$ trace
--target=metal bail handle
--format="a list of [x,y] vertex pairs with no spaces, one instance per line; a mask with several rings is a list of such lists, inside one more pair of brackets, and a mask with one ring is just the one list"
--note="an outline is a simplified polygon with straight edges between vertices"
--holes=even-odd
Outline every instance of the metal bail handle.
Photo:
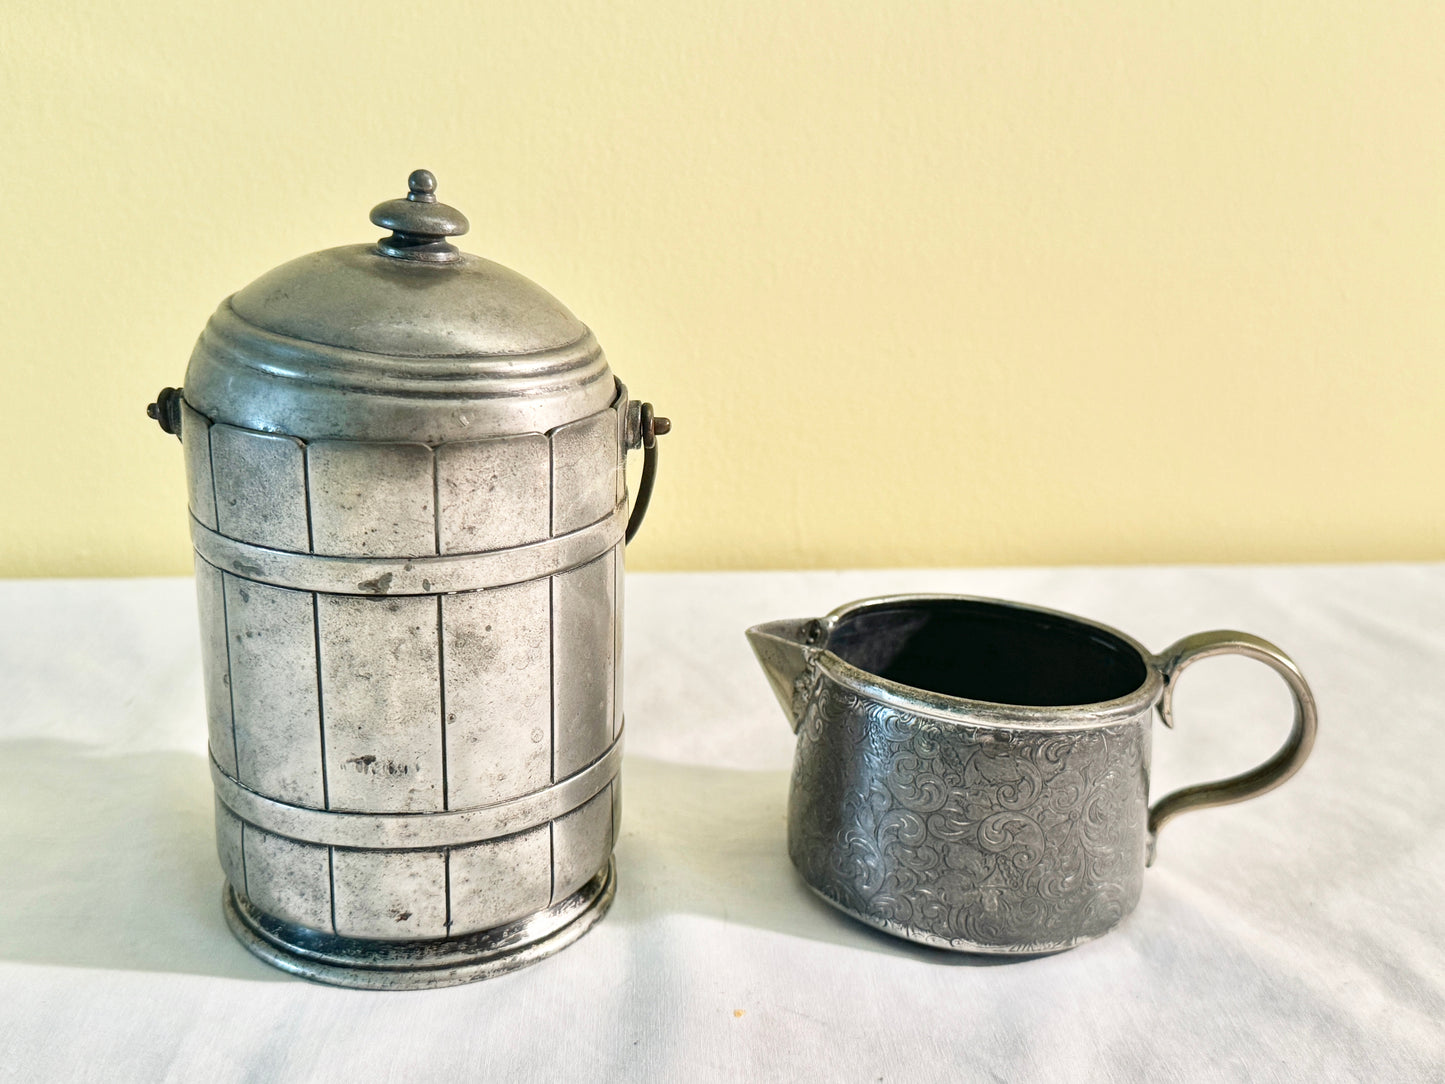
[[638,433],[634,439],[640,439],[644,454],[644,464],[636,498],[625,531],[624,542],[631,543],[640,528],[649,506],[655,482],[658,458],[656,437],[670,432],[671,424],[669,418],[656,416],[651,403],[641,403],[639,414]]
[[165,433],[174,435],[181,440],[181,406],[183,399],[183,389],[168,387],[164,387],[158,394],[155,401],[147,406],[147,416],[158,423],[160,427]]
[[1313,694],[1296,664],[1274,644],[1255,636],[1237,631],[1223,630],[1196,634],[1179,640],[1154,660],[1166,682],[1157,710],[1165,726],[1174,727],[1172,697],[1181,671],[1197,660],[1217,655],[1238,654],[1262,662],[1274,669],[1286,682],[1294,699],[1295,710],[1292,730],[1284,745],[1268,761],[1249,771],[1222,780],[1185,787],[1167,795],[1150,807],[1148,821],[1148,865],[1153,863],[1158,832],[1163,825],[1183,812],[1235,803],[1271,791],[1296,773],[1310,754],[1317,733],[1317,711]]

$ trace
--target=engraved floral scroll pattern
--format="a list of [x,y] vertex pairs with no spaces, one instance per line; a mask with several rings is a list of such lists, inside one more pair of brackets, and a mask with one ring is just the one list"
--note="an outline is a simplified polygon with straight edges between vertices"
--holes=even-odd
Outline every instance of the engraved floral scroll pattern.
[[790,806],[790,854],[807,881],[827,899],[879,926],[915,939],[957,946],[1027,951],[1066,947],[1108,931],[1135,906],[1141,886],[1147,792],[1148,726],[1137,723],[1065,732],[972,728],[907,713],[852,692],[816,670],[799,736]]

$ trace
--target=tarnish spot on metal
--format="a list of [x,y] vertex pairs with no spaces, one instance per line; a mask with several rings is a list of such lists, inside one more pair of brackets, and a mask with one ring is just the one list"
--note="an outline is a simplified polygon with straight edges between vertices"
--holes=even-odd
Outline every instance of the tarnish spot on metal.
[[355,767],[356,772],[373,775],[384,774],[394,776],[410,774],[414,766],[406,763],[399,763],[389,759],[382,763],[376,755],[367,754],[347,759],[344,763]]
[[394,573],[386,572],[372,579],[359,582],[357,586],[360,590],[372,594],[381,595],[386,594],[394,577]]
[[238,560],[232,562],[232,569],[240,574],[251,577],[259,577],[264,576],[264,568]]

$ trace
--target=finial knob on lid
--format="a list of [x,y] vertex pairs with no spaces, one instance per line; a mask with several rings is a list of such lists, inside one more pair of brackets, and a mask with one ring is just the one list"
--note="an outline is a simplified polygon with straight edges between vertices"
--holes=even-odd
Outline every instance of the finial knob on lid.
[[435,195],[436,181],[435,177],[429,170],[417,169],[410,174],[408,180],[409,193],[407,200],[417,202],[434,203],[436,199]]
[[393,231],[391,235],[378,241],[377,250],[385,255],[397,258],[438,263],[452,262],[460,258],[459,250],[444,239],[465,234],[469,228],[469,220],[459,211],[435,200],[436,178],[430,171],[418,169],[408,177],[408,197],[384,201],[372,210],[370,219],[373,224]]

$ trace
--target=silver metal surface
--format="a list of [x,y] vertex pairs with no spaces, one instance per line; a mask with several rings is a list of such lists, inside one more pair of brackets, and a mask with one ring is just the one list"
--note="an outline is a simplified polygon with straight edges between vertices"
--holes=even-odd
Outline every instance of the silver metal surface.
[[242,821],[243,886],[248,900],[260,910],[288,922],[319,930],[334,929],[332,848],[299,842],[271,834]]
[[622,468],[621,448],[617,438],[618,421],[615,415],[600,413],[556,429],[551,434],[553,473],[551,530],[554,535],[574,531],[607,516],[617,503],[617,478]]
[[[440,508],[438,545],[440,554],[462,554],[500,550],[540,542],[552,534],[550,496],[551,447],[543,434],[525,434],[516,437],[454,442],[437,447],[436,460],[438,499]],[[619,494],[613,505],[625,504],[625,493]]]
[[324,707],[321,733],[324,744],[328,810],[389,812],[438,812],[450,807],[443,786],[445,769],[439,597],[373,598],[317,594],[315,635],[319,645],[320,677]]
[[552,578],[554,775],[563,778],[597,757],[609,745],[618,722],[613,701],[616,636],[613,629],[618,617],[614,562],[621,560],[621,547],[581,567]]
[[187,437],[182,439],[188,485],[188,504],[192,517],[210,530],[217,529],[217,515],[209,429],[209,420],[192,409],[177,397],[182,426],[187,432]]
[[[263,433],[220,424],[210,426],[209,435],[212,486],[215,496],[218,533],[259,546],[302,552],[311,549],[306,476],[306,447],[295,437]],[[197,477],[191,489],[204,489],[205,479]]]
[[437,553],[438,518],[435,506],[434,450],[425,444],[322,440],[310,442],[306,448],[311,525],[311,550],[333,556],[407,558]]
[[447,865],[450,857],[445,852],[429,851],[388,852],[371,849],[352,850],[332,849],[332,909],[334,933],[340,937],[394,941],[447,937],[448,915]]
[[551,781],[553,756],[551,674],[539,661],[550,653],[550,585],[547,579],[536,579],[493,590],[469,592],[441,597],[445,653],[452,677],[447,690],[448,777],[450,802],[462,808],[486,806],[543,790]]
[[[311,594],[267,586],[224,573],[223,631],[228,634],[229,676],[224,685],[230,689],[232,742],[235,749],[238,779],[245,785],[291,803],[321,805],[325,803],[319,687],[315,650],[314,600]],[[203,635],[215,636],[214,627]]]
[[194,562],[201,641],[201,659],[208,725],[208,742],[211,753],[223,770],[235,777],[238,773],[230,684],[224,596],[224,574],[197,556]]
[[462,984],[510,972],[548,957],[578,939],[609,910],[615,893],[616,877],[612,861],[568,899],[511,922],[457,937],[406,942],[379,942],[318,934],[308,927],[289,924],[258,908],[229,885],[223,891],[223,908],[232,931],[251,952],[277,967],[313,981],[360,989],[428,989]]
[[455,894],[451,919],[453,935],[462,935],[490,929],[544,910],[550,905],[553,874],[550,825],[544,825],[519,834],[453,849],[450,853],[449,872]]
[[560,573],[590,561],[615,546],[622,538],[626,504],[618,506],[609,517],[569,534],[506,549],[432,557],[388,558],[349,558],[285,551],[252,545],[205,528],[193,519],[191,523],[192,542],[201,557],[216,567],[265,583],[315,592],[385,596],[464,592],[501,587]]
[[1195,662],[1208,657],[1236,654],[1262,662],[1276,671],[1289,687],[1296,707],[1291,732],[1285,744],[1273,757],[1253,770],[1219,781],[1189,786],[1165,796],[1152,806],[1149,813],[1149,860],[1152,865],[1158,829],[1183,812],[1234,803],[1272,790],[1293,775],[1312,751],[1317,729],[1317,711],[1313,694],[1294,661],[1269,642],[1247,633],[1227,631],[1199,633],[1179,640],[1155,660],[1166,682],[1158,707],[1159,715],[1166,726],[1174,727],[1172,700],[1180,673]]
[[[905,939],[964,952],[1011,954],[1059,951],[1100,936],[1121,922],[1136,905],[1159,826],[1182,811],[1243,800],[1276,787],[1301,767],[1314,741],[1317,709],[1294,662],[1267,641],[1239,632],[1212,632],[1184,638],[1157,657],[1117,630],[1055,611],[966,596],[910,595],[853,602],[818,620],[779,621],[754,627],[746,633],[798,737],[789,804],[789,854],[809,886],[825,900],[861,921]],[[1229,652],[1264,661],[1284,677],[1295,700],[1295,726],[1282,749],[1262,767],[1231,779],[1183,789],[1148,807],[1151,724],[1155,709],[1172,726],[1172,690],[1180,671],[1197,659]]]
[[233,931],[253,952],[294,973],[342,985],[389,989],[443,985],[506,971],[564,946],[595,922],[612,900],[622,722],[620,695],[622,546],[644,509],[630,516],[623,462],[629,449],[649,446],[642,488],[652,491],[656,437],[668,424],[626,397],[589,330],[549,294],[515,272],[459,251],[449,240],[467,232],[465,215],[437,201],[435,177],[415,171],[406,197],[377,205],[371,219],[391,236],[304,256],[265,275],[221,304],[195,346],[183,391],[165,388],[148,413],[184,444],[196,568],[220,862],[229,883],[225,906]]
[[515,835],[533,826],[557,820],[603,791],[619,772],[622,746],[618,739],[595,761],[568,777],[519,796],[489,804],[418,816],[412,812],[381,813],[326,810],[282,802],[242,785],[212,758],[212,774],[218,798],[235,814],[252,827],[299,842],[309,842],[340,847],[389,849],[448,848]]
[[610,853],[614,845],[613,830],[612,788],[616,786],[615,782],[577,809],[557,819],[553,825],[554,898],[563,898],[578,890],[595,874],[597,855]]

